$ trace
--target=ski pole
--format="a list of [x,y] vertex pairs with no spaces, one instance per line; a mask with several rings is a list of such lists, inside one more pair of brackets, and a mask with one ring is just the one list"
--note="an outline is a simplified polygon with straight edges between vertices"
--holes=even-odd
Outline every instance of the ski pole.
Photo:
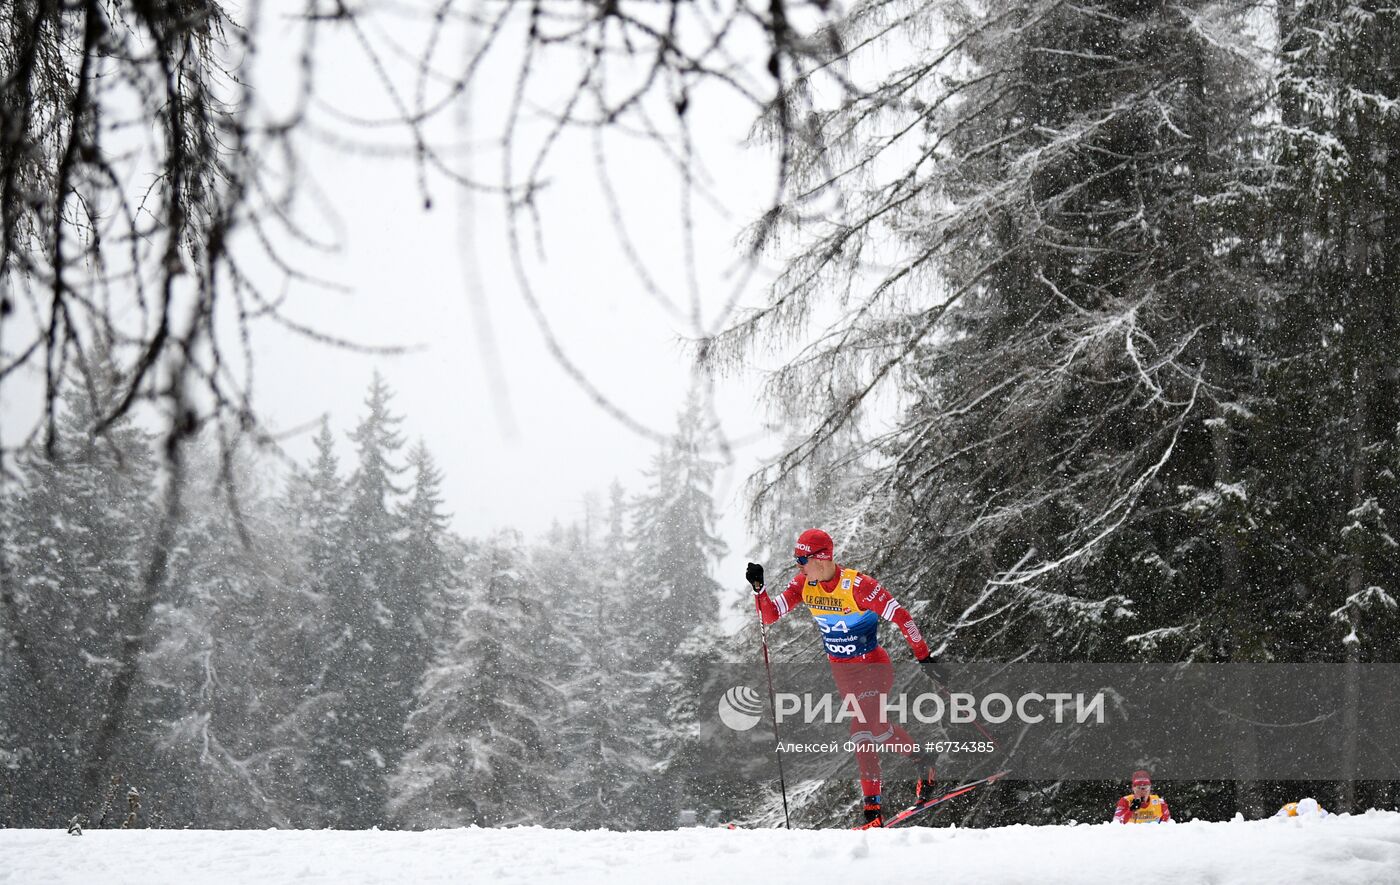
[[782,759],[781,743],[776,715],[775,693],[767,640],[768,630],[760,615],[761,635],[763,654],[768,683],[768,689],[775,741],[776,752],[784,814],[785,828],[790,830],[790,822]]

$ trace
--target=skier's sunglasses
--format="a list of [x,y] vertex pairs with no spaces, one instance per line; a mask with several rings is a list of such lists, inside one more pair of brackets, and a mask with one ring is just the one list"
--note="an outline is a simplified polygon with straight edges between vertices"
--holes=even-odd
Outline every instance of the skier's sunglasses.
[[795,556],[796,563],[800,566],[805,566],[809,561],[812,558],[808,556]]

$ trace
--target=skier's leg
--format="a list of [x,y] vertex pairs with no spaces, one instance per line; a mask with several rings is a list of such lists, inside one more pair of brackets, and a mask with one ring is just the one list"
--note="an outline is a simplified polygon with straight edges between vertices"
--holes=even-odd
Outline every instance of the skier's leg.
[[[922,801],[931,795],[933,784],[936,778],[936,770],[932,753],[924,754],[912,737],[897,723],[891,723],[887,726],[892,736],[885,742],[895,744],[896,751],[908,758],[915,768],[915,801]],[[866,681],[877,689],[880,696],[888,696],[893,686],[893,667],[886,652],[882,661],[872,663],[869,676]],[[885,722],[885,707],[883,703],[877,704],[881,724]]]
[[[831,667],[843,710],[853,702],[859,714],[849,720],[849,729],[855,748],[854,754],[859,774],[859,781],[867,822],[880,818],[881,798],[881,775],[879,758],[874,748],[880,742],[872,732],[869,724],[872,713],[868,699],[861,697],[867,690],[862,677],[862,663],[838,663],[833,660]],[[879,728],[882,733],[886,730]]]
[[872,733],[888,735],[878,739],[878,743],[896,743],[896,751],[907,757],[915,755],[913,739],[900,724],[889,722],[886,712],[885,701],[892,689],[894,676],[893,667],[887,653],[882,647],[870,654],[870,659],[855,666],[861,671],[856,677],[859,683],[859,704]]
[[[888,722],[885,701],[892,689],[894,676],[892,663],[884,649],[877,649],[878,654],[872,653],[869,660],[853,666],[860,669],[851,676],[859,698],[858,703],[868,726],[864,738],[878,744],[891,744],[893,750],[909,759],[915,768],[914,789],[916,802],[923,800],[930,792],[936,773],[932,759],[922,753],[913,739],[900,724]],[[874,770],[879,771],[878,755],[872,752]]]

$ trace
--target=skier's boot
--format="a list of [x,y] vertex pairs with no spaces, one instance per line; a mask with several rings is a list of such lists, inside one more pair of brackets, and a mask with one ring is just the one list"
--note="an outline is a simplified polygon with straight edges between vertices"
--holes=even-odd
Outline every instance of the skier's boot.
[[935,794],[934,785],[936,778],[936,769],[932,760],[922,755],[915,755],[910,758],[915,767],[916,774],[915,789],[915,803],[919,804],[933,798]]
[[870,797],[865,800],[864,807],[865,829],[882,827],[883,823],[881,805],[878,797]]

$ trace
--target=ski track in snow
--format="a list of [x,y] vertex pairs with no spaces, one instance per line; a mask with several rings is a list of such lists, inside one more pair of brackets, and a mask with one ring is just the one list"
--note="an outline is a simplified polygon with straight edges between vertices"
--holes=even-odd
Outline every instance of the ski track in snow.
[[0,883],[22,885],[50,883],[268,885],[279,883],[568,883],[572,885],[682,885],[693,882],[819,885],[832,882],[1047,885],[1140,881],[1188,885],[1400,883],[1400,812],[1370,811],[1363,815],[1164,825],[1013,826],[986,830],[914,827],[874,832],[698,829],[637,833],[567,831],[536,828],[439,830],[426,832],[266,831],[90,831],[77,838],[59,830],[0,830]]

